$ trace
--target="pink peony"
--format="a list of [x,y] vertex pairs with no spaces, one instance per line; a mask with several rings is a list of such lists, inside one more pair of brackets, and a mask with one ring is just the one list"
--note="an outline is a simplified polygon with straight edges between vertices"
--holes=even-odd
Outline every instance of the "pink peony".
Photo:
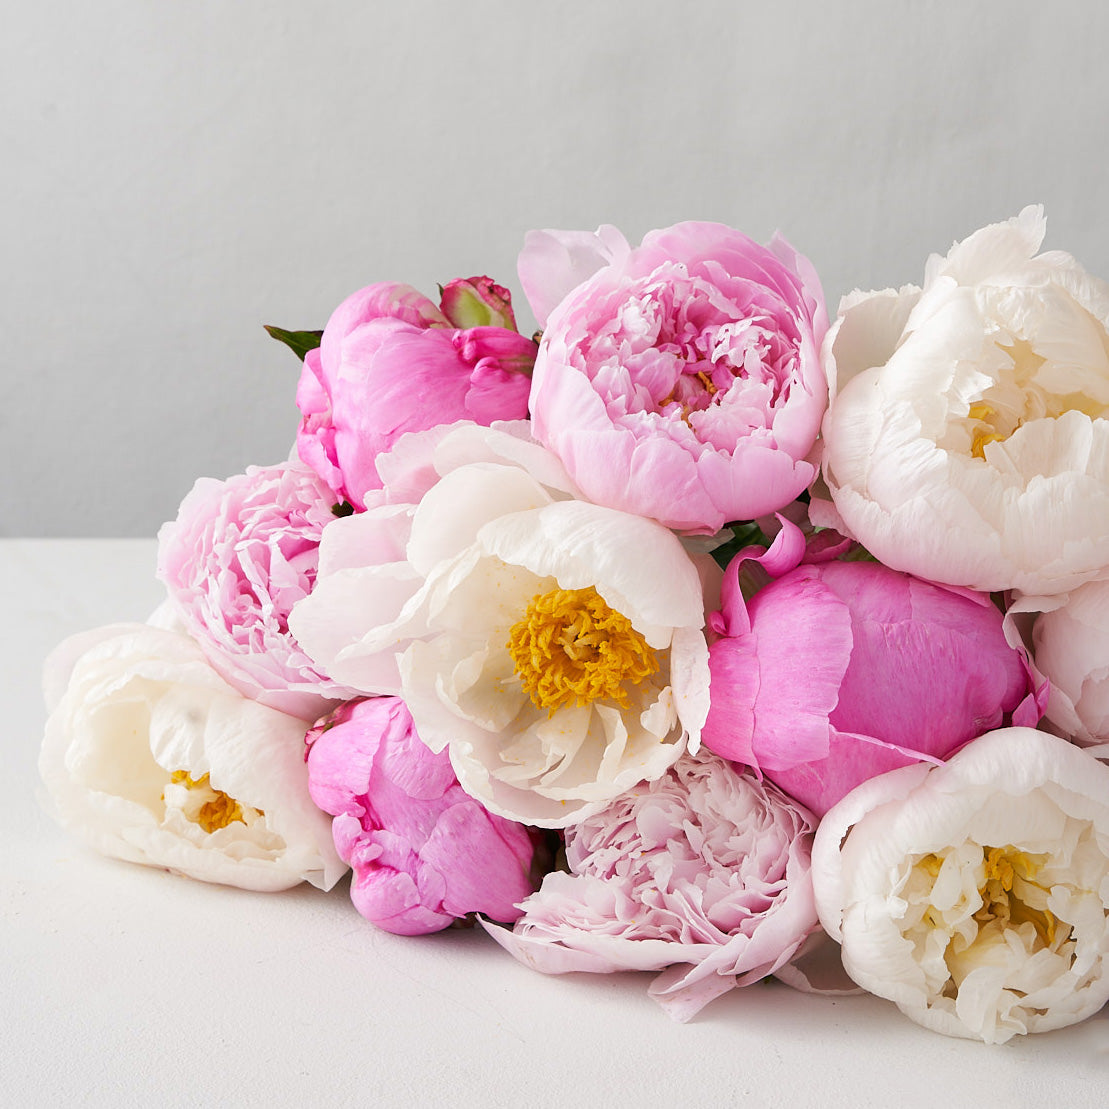
[[461,789],[446,753],[434,754],[420,740],[404,702],[392,696],[346,703],[307,734],[309,790],[315,803],[332,816],[335,847],[354,872],[351,897],[359,912],[376,925],[393,933],[414,935],[438,931],[471,912],[482,912],[496,920],[513,921],[520,915],[516,907],[534,888],[528,876],[534,850],[526,827],[491,814]]
[[310,661],[288,629],[287,619],[294,604],[312,591],[316,575],[319,543],[324,528],[332,521],[333,494],[307,466],[295,461],[271,467],[249,467],[246,473],[221,481],[201,477],[183,500],[175,521],[165,524],[159,532],[158,577],[166,584],[175,614],[223,678],[247,696],[302,719],[313,720],[354,693],[332,681]]
[[585,496],[594,502],[652,518],[676,529],[715,533],[726,521],[751,518],[780,509],[807,487],[815,474],[814,447],[828,395],[819,351],[828,320],[818,280],[810,263],[778,236],[765,248],[723,224],[690,222],[650,233],[634,251],[613,228],[604,227],[593,238],[580,232],[531,232],[519,260],[520,279],[541,320],[552,305],[535,368],[530,402],[536,437],[558,455]]
[[858,784],[880,773],[922,760],[938,762],[975,737],[1004,723],[1035,724],[1041,709],[1025,656],[1006,642],[1002,615],[986,595],[935,585],[871,562],[830,562],[798,566],[805,544],[797,527],[786,523],[770,551],[758,559],[777,578],[744,604],[737,576],[749,552],[740,552],[725,573],[722,611],[710,615],[710,626],[723,636],[710,648],[710,712],[703,734],[705,745],[722,756],[763,770],[772,781],[820,815]]
[[650,992],[676,1020],[687,1020],[716,996],[770,975],[787,963],[817,924],[810,874],[810,852],[815,819],[774,787],[704,751],[681,758],[661,779],[637,787],[567,831],[566,854],[571,873],[553,872],[545,876],[540,890],[523,903],[524,914],[513,929],[486,928],[515,957],[545,973],[668,969],[653,982]]
[[363,288],[343,301],[329,319],[319,348],[306,355],[297,393],[297,404],[304,416],[296,439],[299,456],[319,474],[338,495],[362,510],[366,492],[382,487],[374,462],[403,434],[465,419],[486,425],[496,420],[525,418],[536,344],[516,331],[508,292],[485,277],[453,281],[444,288],[442,310],[408,284],[382,283]]

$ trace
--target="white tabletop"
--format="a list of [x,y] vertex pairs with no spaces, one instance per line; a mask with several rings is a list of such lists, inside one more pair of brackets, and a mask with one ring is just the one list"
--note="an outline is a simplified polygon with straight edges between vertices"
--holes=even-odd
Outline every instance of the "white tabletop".
[[0,1103],[15,1105],[331,1105],[644,1106],[971,1106],[1099,1107],[1109,1102],[1109,1010],[1075,1028],[990,1047],[928,1033],[873,997],[816,998],[773,982],[735,991],[714,1002],[688,1025],[676,1025],[646,995],[650,975],[544,977],[516,963],[480,931],[452,931],[422,938],[396,937],[372,928],[349,904],[346,881],[327,895],[306,887],[282,894],[254,894],[200,883],[99,857],[53,825],[38,809],[36,762],[44,715],[38,683],[42,657],[65,635],[103,623],[144,618],[159,599],[152,541],[116,540],[0,540],[3,703],[7,711],[4,805],[0,806],[0,993],[5,1018],[0,1047]]

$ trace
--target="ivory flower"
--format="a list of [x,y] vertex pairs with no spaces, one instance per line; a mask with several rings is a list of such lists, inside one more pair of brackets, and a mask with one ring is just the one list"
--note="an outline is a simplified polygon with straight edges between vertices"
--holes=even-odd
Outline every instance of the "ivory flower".
[[843,966],[859,986],[893,1001],[918,1024],[949,1035],[1003,1042],[1016,1034],[1051,1030],[1080,1021],[1109,1002],[1109,769],[1066,740],[1027,728],[1010,728],[982,735],[941,766],[912,765],[871,779],[843,798],[821,821],[813,848],[813,882],[821,924],[842,946]]
[[191,638],[145,625],[119,624],[67,639],[47,660],[44,678],[49,715],[39,764],[57,819],[102,853],[136,863],[167,868],[193,878],[255,890],[280,890],[306,881],[327,890],[346,872],[331,843],[330,820],[311,803],[302,749],[308,723],[245,698],[217,675]]
[[[1036,254],[1046,230],[1042,209],[1030,206],[1009,222],[987,226],[928,263],[923,286],[846,296],[824,348],[833,399],[823,425],[823,474],[841,525],[886,565],[932,580],[990,591],[1017,589],[1026,593],[1055,594],[1107,573],[1109,554],[1109,286],[1086,273],[1069,255],[1059,252]],[[816,522],[837,524],[835,515],[817,507]]]
[[821,288],[811,264],[778,235],[766,248],[721,223],[687,222],[648,234],[634,250],[614,228],[602,227],[596,235],[558,231],[530,232],[518,264],[521,281],[544,327],[529,402],[536,437],[558,455],[581,490],[591,500],[688,531],[713,533],[730,520],[747,519],[777,510],[794,499],[814,477],[813,451],[828,393],[818,351],[828,323]]
[[[381,499],[326,529],[315,591],[296,606],[289,623],[301,644],[334,677],[367,693],[400,693],[424,742],[436,752],[447,748],[462,787],[491,811],[524,823],[555,828],[576,822],[636,784],[662,775],[688,743],[695,749],[708,706],[708,670],[701,581],[695,564],[673,533],[656,523],[578,500],[563,469],[551,454],[527,438],[526,425],[486,429],[464,424],[407,445],[406,466],[383,460],[386,483]],[[390,503],[394,488],[424,491],[417,503]]]
[[766,977],[788,962],[817,924],[808,867],[814,819],[807,811],[776,789],[708,752],[683,757],[659,780],[636,788],[566,832],[566,856],[571,873],[553,872],[545,876],[541,889],[522,903],[524,914],[512,932],[491,926],[486,928],[513,956],[545,973],[670,969],[656,979],[650,992],[676,1020],[687,1020],[715,996]]

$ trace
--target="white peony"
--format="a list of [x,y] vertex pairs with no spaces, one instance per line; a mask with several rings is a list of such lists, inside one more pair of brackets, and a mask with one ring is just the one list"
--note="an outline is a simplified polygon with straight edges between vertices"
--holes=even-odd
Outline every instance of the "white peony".
[[[316,588],[293,609],[290,626],[305,651],[339,681],[368,693],[400,693],[424,742],[434,751],[448,749],[462,787],[495,813],[529,824],[559,828],[582,819],[640,781],[658,779],[687,747],[695,750],[708,707],[708,667],[702,588],[697,565],[671,531],[651,521],[582,502],[556,458],[527,437],[526,424],[486,428],[465,424],[402,444],[399,458],[381,460],[386,489],[364,512],[335,522],[324,531]],[[415,494],[419,502],[390,503],[390,497]]]
[[1109,768],[1066,740],[1025,727],[988,732],[940,766],[914,765],[870,779],[833,807],[820,823],[812,853],[814,892],[822,926],[841,944],[844,969],[863,988],[894,1001],[908,1016],[926,1027],[950,1035],[1001,1043],[1016,1034],[1045,1031],[1075,1023],[1097,1012],[1109,999]]
[[47,660],[44,681],[49,714],[39,765],[57,820],[104,854],[142,864],[162,867],[197,879],[262,891],[285,889],[306,880],[328,890],[346,870],[333,848],[330,818],[316,809],[309,796],[303,739],[309,723],[247,699],[216,674],[195,642],[183,635],[146,625],[118,624],[67,639]]
[[1054,594],[1107,573],[1109,557],[1109,288],[1060,251],[1036,255],[1046,230],[1041,207],[1027,207],[1015,219],[981,229],[927,265],[923,287],[852,294],[844,299],[823,350],[833,398],[824,421],[823,475],[836,512],[814,506],[816,522],[843,526],[886,565],[933,580],[988,591],[1016,588],[1025,593]]

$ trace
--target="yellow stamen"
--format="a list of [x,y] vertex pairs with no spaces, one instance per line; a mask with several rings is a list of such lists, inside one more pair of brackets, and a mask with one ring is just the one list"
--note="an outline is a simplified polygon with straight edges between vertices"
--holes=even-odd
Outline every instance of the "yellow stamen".
[[717,388],[708,376],[704,371],[697,371],[696,376],[710,396],[714,395],[718,392]]
[[211,787],[208,773],[195,780],[184,770],[172,771],[171,780],[176,784],[182,784],[191,792],[205,793],[212,795],[201,803],[195,814],[185,814],[209,834],[234,822],[245,822],[242,808],[239,802],[224,792]]
[[[984,926],[995,920],[1003,925],[1031,923],[1043,944],[1049,947],[1054,943],[1057,920],[1050,911],[1032,906],[1020,895],[1019,885],[1030,886],[1044,892],[1033,880],[1043,863],[1025,853],[1010,847],[987,849],[983,860],[986,880],[978,891],[983,900],[983,906],[974,915],[975,921]],[[1018,884],[1018,890],[1014,893],[1014,884]]]
[[507,646],[514,663],[515,670],[535,707],[549,709],[549,715],[571,701],[580,707],[598,700],[612,700],[625,709],[629,700],[625,683],[637,684],[660,669],[655,653],[626,617],[610,608],[593,587],[573,590],[556,589],[533,597],[523,616],[511,629]]
[[1003,441],[1006,437],[995,432],[987,433],[980,430],[975,432],[973,437],[971,451],[972,456],[980,459],[984,459],[984,449],[986,445],[991,442]]

